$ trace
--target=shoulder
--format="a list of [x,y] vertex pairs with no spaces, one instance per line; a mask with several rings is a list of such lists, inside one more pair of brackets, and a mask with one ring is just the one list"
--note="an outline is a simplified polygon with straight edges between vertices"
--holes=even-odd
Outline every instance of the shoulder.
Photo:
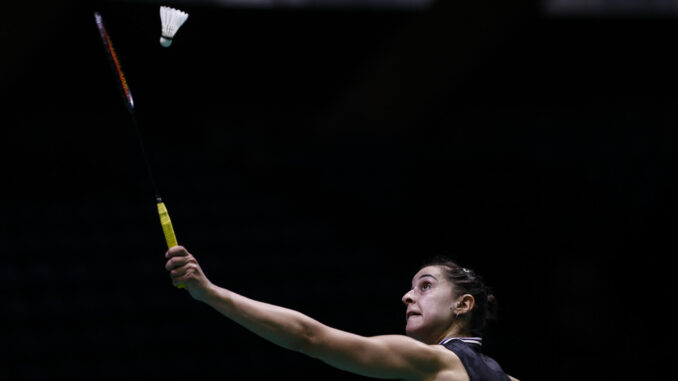
[[461,363],[463,364],[464,368],[477,378],[478,376],[487,377],[494,379],[504,379],[506,380],[519,381],[506,374],[497,361],[491,357],[483,353],[480,349],[480,345],[474,343],[468,339],[468,343],[463,340],[451,340],[444,345],[447,349],[454,353]]
[[403,375],[409,375],[402,378],[404,379],[421,380],[468,380],[466,372],[460,358],[453,352],[441,345],[436,344],[432,345],[426,344],[405,336],[393,335],[373,337],[372,339],[379,341],[381,344],[391,348],[391,353],[396,352],[403,363],[408,364],[405,368],[410,368],[413,372],[404,372]]
[[442,345],[429,345],[430,352],[435,356],[439,365],[439,370],[438,375],[443,377],[436,377],[436,379],[453,380],[468,380],[468,375],[462,362],[458,355],[444,346]]
[[463,366],[459,357],[453,352],[441,345],[435,344],[426,344],[406,336],[398,335],[386,335],[382,336],[375,336],[368,339],[378,343],[381,348],[390,348],[390,350],[401,354],[413,361],[425,366],[425,368],[434,369],[446,368],[452,366]]

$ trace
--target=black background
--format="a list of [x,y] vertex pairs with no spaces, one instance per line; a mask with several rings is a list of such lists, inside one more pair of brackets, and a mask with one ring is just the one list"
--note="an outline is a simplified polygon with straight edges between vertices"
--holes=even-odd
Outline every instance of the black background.
[[499,320],[488,329],[486,349],[511,374],[523,380],[542,379],[658,377],[672,333],[670,280],[676,215],[675,157],[676,19],[668,16],[546,17],[535,4],[458,4],[441,1],[428,10],[226,8],[180,4],[190,15],[170,48],[160,47],[158,5],[118,2],[30,2],[9,7],[2,28],[2,193],[0,227],[3,359],[1,379],[260,379],[274,377],[301,379],[362,379],[263,341],[173,287],[164,268],[164,242],[137,138],[96,30],[93,11],[101,11],[135,99],[137,117],[160,191],[170,211],[179,241],[197,256],[211,281],[253,298],[297,309],[331,326],[365,335],[404,333],[404,309],[400,300],[422,260],[444,251],[484,276],[499,300]]

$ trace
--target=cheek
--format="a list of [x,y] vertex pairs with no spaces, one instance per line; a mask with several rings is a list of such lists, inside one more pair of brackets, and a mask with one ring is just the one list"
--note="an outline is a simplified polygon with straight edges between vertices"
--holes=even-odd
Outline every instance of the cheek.
[[446,321],[452,317],[452,311],[449,307],[449,303],[447,299],[443,298],[435,298],[427,301],[426,309],[427,313],[428,320]]

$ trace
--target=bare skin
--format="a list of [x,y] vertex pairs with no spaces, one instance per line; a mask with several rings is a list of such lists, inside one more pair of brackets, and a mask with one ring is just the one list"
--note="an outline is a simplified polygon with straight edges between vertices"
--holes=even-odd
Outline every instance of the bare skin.
[[339,330],[323,324],[297,311],[251,299],[210,283],[196,259],[183,246],[176,246],[166,252],[166,268],[169,272],[174,285],[183,284],[194,299],[206,303],[225,316],[256,334],[282,347],[299,352],[320,360],[336,368],[372,378],[431,381],[469,381],[468,375],[458,356],[437,343],[444,338],[470,336],[465,327],[465,315],[473,308],[474,298],[468,294],[454,298],[450,283],[445,280],[441,270],[435,266],[424,267],[413,278],[412,288],[402,298],[407,307],[407,335],[386,335],[366,337]]

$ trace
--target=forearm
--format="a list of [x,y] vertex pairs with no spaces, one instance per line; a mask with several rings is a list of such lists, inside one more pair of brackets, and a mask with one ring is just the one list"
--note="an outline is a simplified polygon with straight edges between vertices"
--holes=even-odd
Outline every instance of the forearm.
[[323,326],[319,322],[297,311],[251,299],[226,289],[213,285],[202,300],[206,303],[225,316],[263,338],[287,349],[303,352],[307,345]]

